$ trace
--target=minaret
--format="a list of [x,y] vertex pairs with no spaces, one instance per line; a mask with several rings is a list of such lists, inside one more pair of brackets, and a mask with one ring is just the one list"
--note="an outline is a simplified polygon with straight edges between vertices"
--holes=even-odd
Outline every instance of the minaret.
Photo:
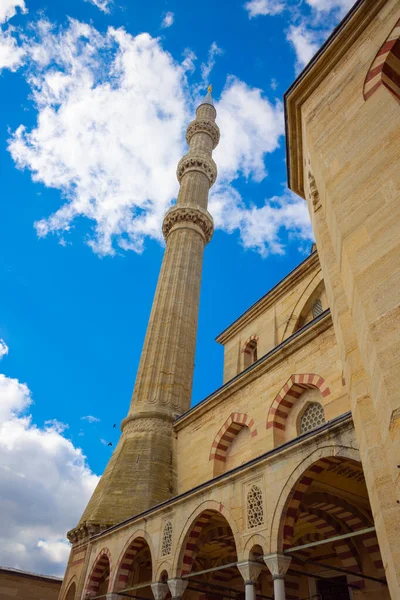
[[217,170],[211,152],[218,144],[219,134],[210,86],[207,95],[196,111],[196,119],[188,125],[186,137],[190,151],[178,162],[177,173],[180,188],[176,205],[167,212],[162,225],[166,246],[128,416],[121,423],[121,438],[89,503],[77,528],[69,533],[70,540],[74,541],[141,512],[175,495],[175,484],[173,446],[173,422],[177,416],[189,409],[191,397],[203,256],[204,248],[213,235],[213,220],[207,210],[209,190],[217,178]]

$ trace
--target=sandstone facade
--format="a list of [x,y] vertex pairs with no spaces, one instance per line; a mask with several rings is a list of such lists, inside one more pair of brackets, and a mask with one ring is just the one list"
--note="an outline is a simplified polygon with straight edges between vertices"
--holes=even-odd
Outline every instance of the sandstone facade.
[[188,129],[189,153],[179,162],[177,174],[181,187],[176,207],[167,213],[163,229],[167,245],[129,414],[122,424],[122,438],[78,526],[68,534],[73,545],[60,599],[137,597],[143,599],[268,598],[298,600],[305,598],[387,600],[400,598],[400,521],[399,490],[400,396],[394,381],[400,354],[399,316],[400,212],[400,8],[397,0],[365,0],[358,3],[285,96],[290,187],[307,200],[318,247],[306,260],[216,338],[224,347],[224,386],[189,411],[203,250],[212,235],[212,220],[207,211],[208,191],[217,174],[211,154],[219,139],[211,96],[207,96]]

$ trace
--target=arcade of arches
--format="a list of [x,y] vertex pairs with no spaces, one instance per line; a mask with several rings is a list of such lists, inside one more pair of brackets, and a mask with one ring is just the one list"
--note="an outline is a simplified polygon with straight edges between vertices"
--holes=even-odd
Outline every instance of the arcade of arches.
[[[300,600],[308,598],[317,600],[390,599],[361,464],[352,459],[331,455],[319,459],[309,465],[294,481],[288,480],[277,506],[271,507],[263,500],[268,496],[262,489],[260,510],[262,517],[253,529],[258,533],[240,531],[240,527],[224,509],[206,508],[198,511],[188,524],[184,532],[174,531],[172,523],[177,522],[172,517],[166,529],[172,532],[174,542],[171,556],[166,561],[154,555],[157,544],[163,544],[162,531],[160,539],[135,534],[120,556],[113,556],[105,546],[98,554],[85,587],[83,598],[135,598],[139,600],[164,600],[170,597],[191,600],[255,599]],[[73,596],[67,595],[65,600],[71,600]]]
[[289,187],[306,199],[317,244],[303,261],[216,337],[224,351],[223,386],[190,408],[204,247],[211,239],[214,225],[207,211],[209,190],[218,175],[212,154],[220,139],[217,114],[210,89],[187,128],[188,152],[179,163],[177,173],[180,188],[176,205],[167,212],[163,225],[166,248],[130,407],[121,427],[121,438],[78,524],[67,534],[72,546],[60,600],[123,599],[150,600],[400,600],[400,398],[396,375],[399,366],[400,162],[399,58],[400,20],[399,0],[359,0],[285,96]]

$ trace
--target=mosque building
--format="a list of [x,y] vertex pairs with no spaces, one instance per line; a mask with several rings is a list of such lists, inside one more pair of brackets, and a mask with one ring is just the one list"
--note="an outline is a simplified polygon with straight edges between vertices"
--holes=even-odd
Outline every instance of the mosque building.
[[122,436],[77,526],[68,535],[72,548],[59,600],[107,599],[168,600],[333,600],[400,600],[400,387],[396,381],[400,370],[400,0],[359,0],[285,95],[287,159],[289,187],[307,202],[316,242],[310,255],[216,338],[224,348],[224,385],[190,409],[203,254],[213,235],[213,220],[207,209],[209,191],[218,174],[212,155],[220,135],[210,91],[187,129],[188,152],[179,162],[177,172],[180,188],[176,205],[168,211],[162,224],[166,247],[129,411],[121,426]]

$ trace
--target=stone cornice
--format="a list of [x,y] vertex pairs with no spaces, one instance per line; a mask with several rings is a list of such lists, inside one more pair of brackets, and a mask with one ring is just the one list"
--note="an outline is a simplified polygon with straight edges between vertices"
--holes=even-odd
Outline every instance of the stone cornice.
[[209,120],[203,119],[194,119],[189,125],[187,129],[186,136],[186,141],[189,146],[192,138],[196,133],[207,133],[211,138],[213,142],[213,149],[218,145],[220,137],[220,131],[218,125],[214,122]]
[[201,209],[182,205],[177,205],[168,210],[165,216],[162,229],[164,237],[166,241],[173,228],[187,224],[197,226],[201,231],[204,237],[205,243],[208,243],[211,239],[214,231],[213,220],[211,216],[208,212]]
[[244,313],[227,328],[216,337],[216,341],[223,345],[238,333],[241,329],[260,315],[268,308],[275,303],[289,291],[294,286],[296,282],[304,277],[311,271],[319,267],[319,260],[317,252],[314,252],[275,286],[271,290],[255,303]]
[[319,336],[333,325],[331,315],[329,309],[299,330],[244,371],[235,377],[191,409],[179,417],[174,424],[174,429],[178,431],[203,414],[213,409],[227,398],[236,392],[264,374],[298,350]]
[[190,152],[179,161],[176,172],[178,181],[180,183],[184,175],[189,172],[197,171],[203,173],[208,178],[210,187],[215,183],[217,176],[217,168],[215,162],[210,156],[191,153]]
[[304,163],[301,114],[302,106],[324,79],[331,73],[334,68],[388,0],[359,0],[336,28],[311,61],[284,95],[285,111],[288,182],[289,188],[304,198],[305,196],[303,167]]
[[139,524],[143,521],[145,524],[149,516],[154,516],[164,511],[175,509],[188,498],[204,493],[207,489],[218,486],[227,482],[241,477],[249,471],[259,466],[263,467],[267,462],[278,459],[280,460],[295,447],[297,449],[311,443],[315,449],[316,441],[321,442],[326,439],[347,430],[354,428],[351,413],[347,412],[335,418],[316,429],[306,433],[277,447],[272,449],[261,455],[252,459],[245,463],[210,480],[206,481],[191,489],[162,503],[109,528],[109,529],[94,535],[91,539],[96,539],[110,535],[115,531],[130,526],[134,523]]

